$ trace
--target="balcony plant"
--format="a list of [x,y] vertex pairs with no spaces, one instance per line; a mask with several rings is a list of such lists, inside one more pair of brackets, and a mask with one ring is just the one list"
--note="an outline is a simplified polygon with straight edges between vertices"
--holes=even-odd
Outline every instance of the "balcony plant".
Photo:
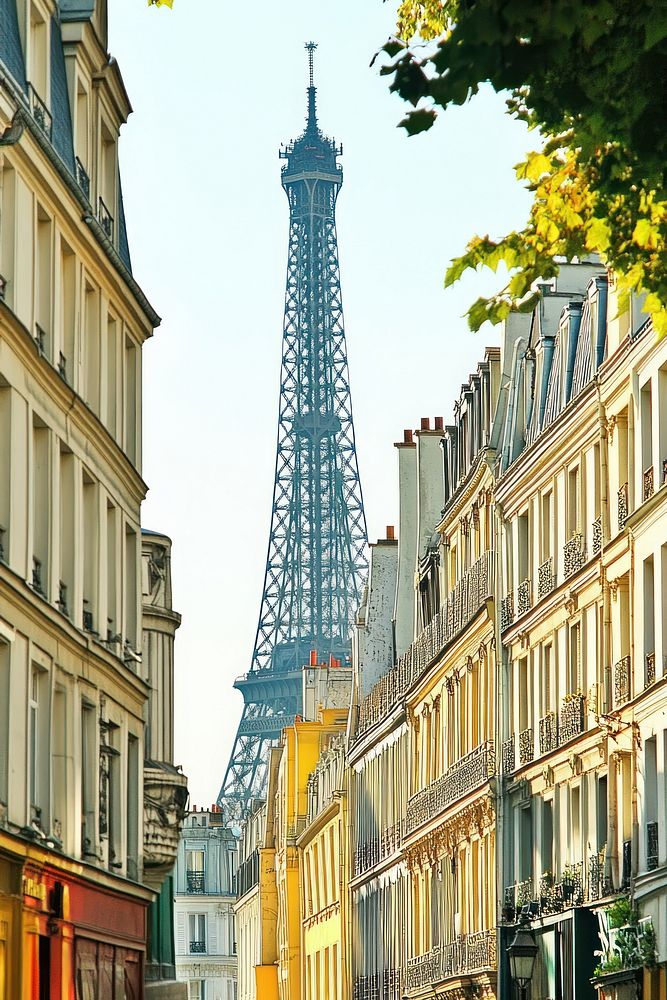
[[612,975],[623,972],[633,973],[643,967],[652,968],[656,962],[656,938],[651,917],[640,919],[637,909],[627,896],[622,896],[604,911],[603,927],[601,934],[602,950],[596,953],[601,959],[594,971],[594,981]]

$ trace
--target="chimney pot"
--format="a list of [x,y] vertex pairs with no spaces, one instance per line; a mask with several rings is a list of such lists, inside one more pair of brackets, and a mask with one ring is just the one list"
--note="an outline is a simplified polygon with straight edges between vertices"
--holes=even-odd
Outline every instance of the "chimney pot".
[[317,650],[310,650],[310,666],[315,668],[318,664],[318,659]]
[[413,444],[413,431],[410,429],[404,429],[404,444]]
[[435,417],[435,429],[438,430],[443,430],[444,424],[443,417],[441,416],[437,416],[439,417]]
[[428,417],[422,417],[421,420],[421,431],[430,430],[430,418]]
[[393,525],[388,525],[386,528],[386,540],[395,540],[395,530]]

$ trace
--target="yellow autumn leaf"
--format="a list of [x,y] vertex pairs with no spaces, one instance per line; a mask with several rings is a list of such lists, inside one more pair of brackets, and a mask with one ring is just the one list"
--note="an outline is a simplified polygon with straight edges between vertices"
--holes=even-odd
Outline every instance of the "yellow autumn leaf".
[[163,6],[167,6],[171,9],[173,6],[173,0],[148,0],[148,6],[154,5],[159,7]]
[[632,236],[634,243],[640,247],[647,249],[654,249],[658,243],[658,234],[657,230],[648,219],[640,219],[636,224]]
[[587,228],[586,235],[586,247],[591,250],[600,251],[604,251],[609,247],[610,241],[610,230],[608,224],[602,219],[594,217]]

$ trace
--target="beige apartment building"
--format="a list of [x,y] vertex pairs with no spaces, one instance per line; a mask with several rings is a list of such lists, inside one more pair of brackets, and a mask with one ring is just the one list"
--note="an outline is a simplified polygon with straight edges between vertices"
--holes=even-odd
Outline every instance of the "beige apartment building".
[[161,715],[164,730],[171,730],[173,705],[164,708],[151,690],[142,655],[142,546],[139,508],[147,490],[141,476],[141,347],[160,321],[131,274],[118,165],[118,134],[131,109],[118,67],[107,51],[106,3],[63,0],[4,0],[0,12],[0,998],[51,995],[110,998],[114,979],[141,997],[146,963],[147,911],[155,893],[143,883],[147,874],[156,889],[173,859],[185,789],[183,775],[169,774],[158,797],[167,812],[144,816],[145,752],[171,764],[171,742],[145,740],[145,714]]

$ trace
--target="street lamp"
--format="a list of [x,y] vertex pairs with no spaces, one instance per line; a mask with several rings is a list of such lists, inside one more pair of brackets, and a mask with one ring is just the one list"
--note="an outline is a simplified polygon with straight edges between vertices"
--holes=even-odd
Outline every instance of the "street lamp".
[[532,978],[534,965],[538,950],[534,935],[530,927],[530,921],[527,914],[521,913],[520,922],[513,940],[507,949],[510,966],[511,977],[518,989],[520,998],[526,998],[527,990]]

